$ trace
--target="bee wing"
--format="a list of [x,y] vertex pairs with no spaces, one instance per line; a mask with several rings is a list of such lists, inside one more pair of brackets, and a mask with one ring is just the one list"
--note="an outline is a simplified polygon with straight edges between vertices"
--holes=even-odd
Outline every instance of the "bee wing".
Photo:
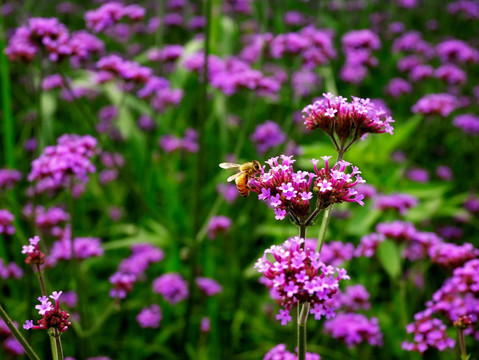
[[229,178],[228,176],[227,182],[230,182],[236,179],[238,176],[242,174],[242,172],[239,172],[235,174],[230,176]]
[[220,163],[219,166],[224,169],[227,169],[238,168],[242,165],[239,164],[227,162],[223,162],[225,163]]

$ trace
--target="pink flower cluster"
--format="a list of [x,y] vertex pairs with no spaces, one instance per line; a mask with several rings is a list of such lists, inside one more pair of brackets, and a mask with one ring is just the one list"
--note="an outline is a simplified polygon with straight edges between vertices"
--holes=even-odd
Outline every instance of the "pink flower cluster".
[[438,115],[444,117],[446,117],[458,107],[458,101],[455,96],[445,93],[440,93],[436,94],[428,94],[419,99],[416,104],[412,106],[411,110],[415,113],[420,113],[424,115]]
[[[349,279],[345,269],[329,266],[318,260],[320,254],[304,246],[304,239],[297,237],[286,240],[281,246],[274,245],[265,251],[263,257],[256,262],[255,267],[264,277],[272,282],[273,289],[283,308],[276,317],[284,325],[291,321],[290,310],[293,305],[307,302],[311,304],[311,312],[317,321],[323,316],[330,318],[335,315],[331,301],[339,290],[339,280],[344,279]],[[270,262],[269,256],[273,258]]]
[[[303,115],[305,127],[311,131],[318,128],[322,130],[332,138],[337,150],[341,149],[345,151],[346,142],[350,139],[350,144],[369,133],[388,133],[392,135],[393,131],[391,123],[395,121],[381,108],[379,108],[369,99],[363,99],[352,96],[352,102],[348,102],[346,98],[329,93],[323,94],[323,98],[316,101],[303,109]],[[338,145],[334,136],[337,136],[339,143]]]
[[26,264],[30,264],[41,265],[45,262],[45,255],[44,253],[40,251],[38,244],[40,240],[39,236],[33,236],[35,237],[29,239],[29,245],[24,245],[22,248],[22,254],[24,254],[28,255],[25,261]]
[[439,319],[431,317],[433,311],[428,310],[415,314],[413,323],[408,324],[406,328],[407,333],[414,334],[414,342],[403,341],[402,348],[407,351],[414,351],[423,353],[430,348],[434,348],[440,351],[444,350],[447,348],[454,348],[455,344],[455,340],[447,336],[446,329],[446,325]]
[[35,191],[39,193],[46,191],[51,191],[71,186],[73,179],[85,183],[88,181],[88,174],[95,172],[95,167],[90,159],[97,153],[97,140],[89,135],[84,136],[64,134],[57,141],[57,145],[46,147],[40,157],[32,162],[32,169],[28,177],[29,182],[36,181]]
[[366,342],[372,346],[383,346],[383,336],[377,318],[368,319],[365,315],[354,313],[340,313],[335,318],[327,320],[324,325],[324,329],[325,333],[330,335],[334,338],[338,339],[346,344],[350,348],[362,342]]
[[123,259],[118,268],[118,271],[111,276],[109,280],[113,287],[110,291],[110,297],[117,299],[121,299],[125,298],[128,292],[132,291],[134,283],[143,277],[146,270],[151,264],[159,262],[164,258],[164,254],[162,250],[152,245],[146,243],[141,245],[141,244],[136,244],[131,247],[132,253],[129,258]]
[[138,21],[143,19],[146,12],[145,9],[137,5],[124,5],[121,3],[112,1],[104,4],[97,9],[88,11],[85,14],[86,27],[96,33],[100,32],[116,24],[125,18],[131,21]]
[[58,292],[54,291],[49,297],[55,301],[55,306],[53,306],[51,302],[46,296],[40,297],[38,299],[41,304],[34,307],[38,310],[40,315],[42,315],[42,319],[38,320],[36,325],[33,324],[33,320],[27,320],[23,327],[26,330],[32,329],[37,330],[44,330],[55,329],[61,332],[65,332],[71,325],[69,318],[70,315],[66,312],[61,310],[60,309],[59,299],[63,291]]
[[[265,354],[263,360],[298,360],[298,355],[290,352],[286,350],[286,344],[278,344]],[[320,355],[313,353],[305,353],[305,360],[321,360]]]
[[3,209],[0,209],[0,234],[13,235],[15,232],[15,227],[13,226],[13,222],[15,218],[15,216],[7,210]]
[[[329,166],[329,156],[321,157],[325,162],[325,168],[317,169],[319,160],[313,159],[314,173],[303,171],[294,172],[292,164],[296,161],[290,156],[281,155],[270,159],[266,162],[270,167],[270,171],[261,173],[258,177],[250,179],[248,184],[253,192],[259,193],[258,198],[267,202],[273,207],[278,220],[284,219],[288,212],[300,219],[306,218],[309,213],[310,206],[309,202],[313,197],[313,193],[310,189],[312,185],[314,190],[317,194],[317,209],[324,209],[335,203],[348,202],[357,202],[362,205],[363,196],[354,189],[355,184],[366,182],[359,176],[360,172],[357,167],[352,166],[352,172],[348,174],[346,170],[350,164],[345,161],[341,161],[333,166]],[[281,162],[277,161],[281,158]]]
[[154,280],[152,286],[154,292],[160,294],[164,297],[167,302],[174,305],[180,301],[186,299],[189,295],[188,284],[182,277],[179,273],[168,273],[162,275]]
[[0,190],[8,190],[12,188],[17,182],[21,180],[22,176],[21,172],[17,170],[13,169],[9,169],[3,168],[4,169],[0,169]]
[[59,22],[57,18],[29,18],[27,24],[16,29],[5,50],[6,54],[11,61],[18,61],[31,62],[39,51],[45,52],[50,60],[55,62],[67,57],[71,58],[74,63],[79,61],[88,59],[92,54],[101,52],[104,48],[104,43],[93,35],[83,31],[79,31],[70,35],[68,30],[65,25]]

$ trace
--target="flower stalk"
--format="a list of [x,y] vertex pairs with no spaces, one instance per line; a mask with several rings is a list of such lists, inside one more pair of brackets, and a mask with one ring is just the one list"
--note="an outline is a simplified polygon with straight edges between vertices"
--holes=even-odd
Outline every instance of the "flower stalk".
[[40,360],[39,356],[35,352],[32,347],[31,347],[23,336],[15,326],[13,322],[1,304],[0,305],[0,316],[8,327],[13,335],[22,346],[25,351],[25,353],[30,360]]

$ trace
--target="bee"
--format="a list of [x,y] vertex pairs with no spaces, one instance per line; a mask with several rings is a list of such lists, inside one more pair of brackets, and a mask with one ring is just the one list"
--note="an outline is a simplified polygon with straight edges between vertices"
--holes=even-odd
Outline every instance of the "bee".
[[259,162],[255,160],[242,164],[238,164],[226,162],[224,163],[220,163],[219,166],[224,169],[237,169],[240,171],[235,174],[227,178],[228,183],[235,180],[236,186],[241,196],[246,197],[249,195],[250,190],[247,184],[250,177],[252,177],[256,174],[261,170],[261,166]]

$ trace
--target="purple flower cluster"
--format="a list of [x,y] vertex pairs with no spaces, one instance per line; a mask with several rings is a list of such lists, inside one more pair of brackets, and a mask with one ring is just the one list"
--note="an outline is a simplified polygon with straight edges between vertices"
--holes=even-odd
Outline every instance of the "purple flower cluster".
[[183,279],[181,275],[177,273],[168,273],[163,275],[162,275],[154,280],[152,285],[153,289],[153,292],[160,294],[164,297],[167,302],[174,305],[180,301],[186,299],[189,295],[187,282]]
[[[70,220],[70,214],[66,212],[63,208],[55,206],[46,209],[42,206],[37,206],[34,211],[35,211],[35,224],[40,228],[43,233],[50,233],[55,236],[60,232],[63,225]],[[24,209],[24,213],[28,216],[33,216],[33,211],[32,207],[27,207]]]
[[85,184],[88,180],[88,174],[95,172],[95,167],[90,160],[97,152],[97,140],[89,135],[84,136],[63,134],[57,141],[57,146],[49,146],[45,148],[39,158],[32,162],[32,169],[28,177],[29,182],[37,181],[35,187],[35,191],[39,193],[46,191],[50,191],[70,187],[75,179]]
[[142,66],[136,62],[122,59],[119,55],[109,55],[101,58],[96,64],[96,66],[100,71],[97,75],[96,81],[99,83],[104,83],[117,77],[125,81],[137,84],[144,84],[152,78],[153,71],[150,67]]
[[436,94],[428,94],[419,99],[416,104],[412,106],[411,110],[415,113],[420,113],[424,115],[438,115],[443,117],[447,117],[450,113],[457,109],[458,105],[458,102],[455,96],[445,93],[440,93]]
[[[210,220],[208,224],[208,238],[211,240],[215,239],[218,235],[223,234],[227,234],[229,231],[232,223],[231,219],[225,216],[213,216]],[[236,189],[235,188],[235,193],[237,193]]]
[[458,0],[450,3],[447,7],[447,11],[451,14],[458,14],[467,19],[471,20],[475,19],[479,19],[479,5],[476,1],[472,0]]
[[148,307],[144,307],[138,315],[137,315],[136,319],[141,328],[149,328],[158,329],[162,316],[162,314],[160,306],[156,304],[152,304],[152,305]]
[[340,303],[340,307],[344,309],[347,312],[355,312],[362,309],[365,310],[369,310],[371,306],[369,302],[370,297],[369,293],[363,285],[358,284],[346,287],[345,291],[338,294],[338,302]]
[[138,90],[137,95],[139,98],[146,99],[150,100],[150,104],[157,112],[162,112],[170,105],[175,105],[179,104],[182,99],[183,95],[183,91],[180,89],[172,89],[170,86],[170,82],[164,78],[156,76],[151,76],[146,82],[142,88]]
[[432,262],[440,265],[446,268],[453,269],[458,267],[462,265],[468,261],[477,258],[479,255],[479,249],[475,248],[471,243],[463,243],[462,245],[458,245],[451,243],[439,242],[432,245],[428,250],[428,254]]
[[[0,339],[3,339],[3,349],[9,354],[13,356],[20,356],[26,354],[22,346],[18,341],[12,334],[11,331],[3,319],[0,319]],[[18,323],[14,322],[13,321],[13,325],[18,329]]]
[[[318,128],[322,130],[332,138],[337,149],[345,149],[347,140],[351,138],[351,144],[358,139],[369,133],[382,133],[387,132],[393,134],[393,128],[390,124],[395,121],[382,109],[377,107],[370,99],[364,99],[353,97],[352,103],[348,102],[346,98],[329,94],[323,94],[323,98],[316,101],[313,104],[306,106],[303,110],[304,123],[307,129],[311,131]],[[335,135],[337,136],[340,144],[336,144]]]
[[36,325],[33,324],[33,320],[27,320],[23,327],[26,330],[32,329],[37,330],[44,330],[55,329],[61,332],[65,332],[71,325],[69,318],[70,315],[64,311],[60,309],[59,299],[63,291],[58,292],[54,291],[49,297],[55,301],[55,306],[53,306],[51,302],[46,296],[40,297],[37,299],[40,301],[40,305],[36,305],[35,307],[39,312],[40,315],[42,315],[42,319],[38,320]]
[[[334,316],[334,309],[331,305],[331,301],[339,289],[339,280],[344,279],[349,279],[345,269],[328,266],[319,260],[320,254],[304,246],[304,239],[296,237],[286,240],[281,246],[274,245],[265,251],[263,257],[256,262],[255,267],[264,277],[272,282],[273,290],[277,295],[283,308],[276,317],[284,325],[291,321],[290,310],[293,305],[307,302],[311,304],[311,312],[317,321],[323,316],[330,318]],[[273,257],[272,262],[268,259],[268,254]]]
[[131,21],[138,21],[143,19],[145,14],[145,9],[137,5],[130,5],[126,6],[119,2],[115,2],[111,1],[104,4],[97,9],[88,11],[85,14],[86,27],[96,33],[103,31],[106,29],[111,27],[119,22],[123,19],[126,18]]
[[23,271],[16,263],[12,262],[8,263],[7,265],[1,257],[0,259],[0,279],[5,280],[10,278],[15,279],[19,279],[24,276],[23,275]]
[[11,235],[15,234],[15,227],[13,226],[13,222],[15,218],[13,214],[11,214],[8,210],[2,209],[0,209],[0,234]]
[[411,53],[424,56],[424,58],[429,59],[433,57],[435,53],[433,46],[423,39],[421,33],[417,31],[408,31],[395,39],[393,43],[392,48],[393,52],[402,52]]
[[424,183],[425,183],[429,181],[429,174],[427,170],[421,168],[415,167],[409,168],[406,174],[407,178],[415,182]]
[[15,184],[21,180],[22,176],[21,172],[17,170],[13,169],[9,169],[3,168],[4,169],[0,169],[0,190],[4,191],[13,188]]
[[151,61],[171,62],[176,60],[183,54],[184,48],[182,45],[167,45],[160,49],[156,48],[152,49],[148,52],[148,59]]
[[438,56],[442,62],[447,63],[459,63],[463,64],[470,63],[475,64],[479,63],[479,51],[475,49],[466,43],[460,40],[456,39],[449,39],[451,40],[446,40],[440,43],[436,46],[436,49]]
[[[265,354],[263,360],[298,360],[298,355],[290,352],[286,350],[286,344],[278,344]],[[321,360],[320,355],[313,353],[306,352],[305,357],[306,360]]]
[[359,176],[360,172],[354,165],[350,174],[346,174],[346,169],[350,164],[342,160],[332,167],[328,166],[330,157],[326,156],[321,158],[325,161],[325,168],[318,170],[317,164],[319,160],[313,159],[314,173],[303,171],[294,172],[292,164],[296,161],[292,157],[281,155],[281,164],[278,157],[272,158],[266,162],[270,167],[270,171],[261,173],[258,177],[250,179],[248,184],[253,192],[258,193],[258,199],[266,201],[274,208],[276,219],[280,220],[284,219],[288,211],[301,220],[309,214],[309,200],[313,198],[313,194],[310,190],[311,184],[317,192],[317,207],[324,209],[335,203],[348,202],[357,202],[362,205],[362,196],[353,188],[357,184],[365,181]]
[[408,194],[400,193],[394,193],[389,195],[381,194],[376,196],[374,200],[375,202],[375,207],[383,211],[390,209],[397,211],[402,216],[406,215],[408,209],[414,207],[418,204],[418,200],[413,196]]
[[412,93],[413,89],[411,84],[406,80],[401,78],[392,78],[387,85],[385,89],[385,93],[390,96],[394,98],[397,98],[403,95]]
[[455,341],[447,336],[446,329],[446,325],[439,319],[435,318],[431,318],[432,311],[428,310],[415,314],[414,322],[407,325],[406,328],[407,333],[414,334],[414,342],[403,341],[402,348],[407,351],[414,351],[423,353],[430,348],[434,348],[442,351],[448,348],[454,348],[455,344]]
[[25,258],[25,263],[27,264],[38,265],[36,266],[42,265],[45,261],[45,254],[41,251],[40,250],[38,244],[40,240],[39,236],[33,236],[35,237],[29,239],[29,245],[24,245],[22,248],[22,252],[20,253],[28,255],[26,259]]
[[182,151],[190,153],[195,153],[199,150],[198,137],[196,130],[189,128],[184,131],[184,136],[182,139],[168,134],[161,137],[158,142],[159,145],[165,152],[170,153],[177,151]]
[[[249,64],[237,58],[231,58],[224,60],[213,55],[209,55],[208,60],[208,73],[209,83],[214,87],[220,90],[225,94],[230,96],[243,89],[255,90],[259,96],[275,97],[280,88],[280,83],[274,78],[265,76],[261,71],[252,69]],[[185,60],[183,65],[186,69],[200,73],[204,70],[204,54],[200,52],[189,56]]]
[[465,133],[469,135],[475,136],[479,135],[479,116],[478,116],[471,114],[463,114],[456,116],[453,120],[453,125],[458,128],[459,128]]
[[467,80],[467,76],[464,70],[455,65],[451,64],[446,64],[439,67],[435,70],[435,77],[443,81],[449,85],[464,85]]
[[355,257],[365,257],[369,258],[373,256],[378,248],[382,242],[384,242],[385,238],[383,234],[371,233],[361,237],[360,242],[355,251]]
[[226,202],[231,203],[235,201],[239,194],[236,185],[232,184],[219,183],[217,187],[217,192],[222,195]]
[[383,336],[377,318],[373,318],[369,319],[365,316],[361,314],[351,313],[340,313],[335,318],[327,320],[324,324],[324,329],[325,333],[330,335],[334,338],[343,342],[350,348],[363,342],[367,342],[371,346],[383,346]]
[[376,66],[378,62],[377,58],[372,56],[372,51],[377,50],[382,46],[379,37],[375,33],[367,29],[362,30],[357,30],[346,33],[341,39],[343,52],[345,56],[345,63],[341,70],[341,79],[346,82],[357,84],[361,83],[368,74],[367,68],[370,66]]
[[[333,266],[339,266],[345,262],[351,260],[354,256],[355,249],[353,243],[346,243],[339,241],[329,241],[322,245],[320,260],[326,264]],[[310,242],[307,239],[306,246],[309,246],[311,250],[315,250],[317,240],[316,239]]]
[[197,277],[195,281],[200,290],[206,295],[208,296],[212,296],[217,294],[221,292],[222,291],[222,287],[219,283],[212,279],[203,277]]
[[264,155],[268,150],[282,144],[286,140],[286,136],[278,124],[271,120],[267,120],[267,121],[263,123],[256,126],[255,131],[251,134],[250,138],[255,145],[257,151],[260,155]]
[[117,272],[110,277],[110,283],[115,287],[109,291],[112,298],[121,299],[125,298],[128,292],[130,292],[133,288],[134,283],[144,276],[144,273],[151,264],[159,262],[164,258],[164,254],[162,250],[152,245],[146,243],[142,244],[136,244],[131,247],[132,253],[129,257],[123,260],[120,264]]
[[45,52],[50,60],[55,62],[67,57],[71,57],[72,61],[77,63],[90,57],[94,53],[102,52],[104,47],[104,43],[94,36],[83,31],[74,33],[70,35],[67,28],[55,18],[29,18],[27,24],[16,29],[15,33],[10,39],[8,45],[5,50],[6,54],[11,61],[17,61],[32,62],[36,54],[41,51]]

